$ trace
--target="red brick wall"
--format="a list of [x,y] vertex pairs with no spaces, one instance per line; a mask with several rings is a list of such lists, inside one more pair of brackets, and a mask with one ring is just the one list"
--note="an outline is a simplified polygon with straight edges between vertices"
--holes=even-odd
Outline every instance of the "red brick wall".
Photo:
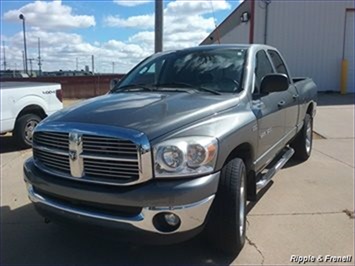
[[46,77],[24,78],[20,78],[2,79],[2,81],[23,81],[44,82],[59,83],[62,85],[63,97],[66,98],[89,98],[100,95],[105,94],[109,89],[109,84],[112,79],[119,79],[123,77],[123,74],[119,74],[115,75],[106,75],[84,76],[72,76]]

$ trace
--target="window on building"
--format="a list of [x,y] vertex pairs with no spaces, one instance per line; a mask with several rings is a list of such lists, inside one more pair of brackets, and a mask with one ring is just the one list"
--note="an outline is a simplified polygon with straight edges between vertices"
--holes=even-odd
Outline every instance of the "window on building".
[[265,75],[272,73],[274,73],[273,67],[272,67],[271,63],[268,58],[265,51],[261,50],[256,54],[256,58],[255,77],[255,88],[254,93],[259,93],[260,91],[260,87],[262,79]]

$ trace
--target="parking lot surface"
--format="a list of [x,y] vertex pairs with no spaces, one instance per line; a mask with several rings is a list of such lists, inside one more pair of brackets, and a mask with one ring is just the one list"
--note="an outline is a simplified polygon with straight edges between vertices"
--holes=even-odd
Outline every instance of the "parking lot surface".
[[102,264],[118,265],[123,264],[204,264],[298,264],[290,262],[291,256],[352,256],[352,262],[339,265],[354,265],[354,95],[341,96],[332,94],[327,95],[321,94],[319,98],[319,104],[314,126],[315,136],[312,157],[306,162],[301,164],[291,161],[275,176],[272,183],[259,196],[259,200],[254,204],[249,204],[249,213],[247,219],[247,241],[244,248],[237,257],[229,257],[209,250],[200,237],[184,243],[168,246],[143,246],[119,242],[119,235],[110,234],[105,231],[99,232],[86,231],[76,227],[65,227],[53,223],[45,224],[42,218],[36,213],[28,200],[22,174],[22,166],[25,159],[31,156],[31,150],[18,151],[9,135],[1,137],[1,265],[27,264],[32,265],[46,265],[63,264],[67,265]]

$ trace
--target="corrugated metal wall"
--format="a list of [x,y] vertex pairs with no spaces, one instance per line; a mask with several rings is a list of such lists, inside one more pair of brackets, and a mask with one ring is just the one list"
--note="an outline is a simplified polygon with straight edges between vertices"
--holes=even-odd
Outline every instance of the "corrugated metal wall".
[[238,27],[234,27],[231,31],[227,32],[224,36],[220,37],[221,43],[226,44],[232,44],[237,42],[238,43],[245,44],[249,43],[249,23],[242,23],[244,24],[240,24]]
[[[309,76],[313,78],[317,84],[320,91],[339,91],[341,62],[343,51],[343,44],[345,17],[346,8],[354,8],[354,1],[278,1],[272,0],[269,6],[268,27],[267,44],[277,47],[286,59],[291,71],[294,76]],[[254,43],[264,43],[265,2],[257,0],[255,6],[255,16]],[[354,32],[352,32],[352,38],[354,38]]]

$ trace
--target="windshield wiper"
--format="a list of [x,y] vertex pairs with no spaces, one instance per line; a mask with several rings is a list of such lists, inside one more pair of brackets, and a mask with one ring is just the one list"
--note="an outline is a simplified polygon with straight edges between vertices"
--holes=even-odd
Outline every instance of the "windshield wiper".
[[221,95],[221,93],[217,91],[203,87],[198,86],[194,86],[194,85],[182,82],[171,82],[169,83],[164,83],[156,84],[156,87],[181,87],[190,88],[195,90],[208,92],[217,95]]
[[211,93],[217,95],[221,95],[221,93],[217,91],[207,88],[203,87],[196,87],[198,88],[194,88],[200,91],[210,92]]
[[146,86],[143,84],[128,84],[130,85],[125,85],[114,89],[114,90],[110,91],[113,93],[118,92],[122,92],[132,90],[140,90],[149,91],[153,91],[153,88],[150,88]]

